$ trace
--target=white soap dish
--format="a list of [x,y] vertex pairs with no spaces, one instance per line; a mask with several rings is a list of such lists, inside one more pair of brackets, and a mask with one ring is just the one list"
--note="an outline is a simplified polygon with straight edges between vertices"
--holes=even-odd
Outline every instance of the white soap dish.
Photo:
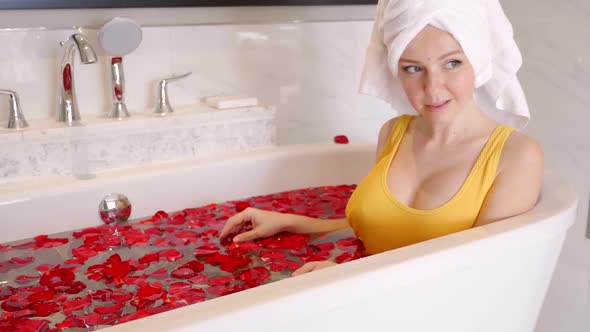
[[255,97],[231,96],[215,96],[213,97],[209,97],[205,98],[205,102],[207,105],[216,109],[225,109],[246,107],[257,106],[258,104],[258,99]]

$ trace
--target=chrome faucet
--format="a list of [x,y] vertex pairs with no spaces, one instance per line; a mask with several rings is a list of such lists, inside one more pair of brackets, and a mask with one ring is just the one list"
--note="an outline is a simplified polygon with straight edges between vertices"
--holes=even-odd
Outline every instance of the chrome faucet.
[[176,76],[168,78],[161,80],[158,84],[158,90],[156,106],[154,113],[161,115],[165,115],[173,112],[173,108],[170,105],[168,96],[167,87],[168,83],[174,81],[187,77],[192,74],[192,72],[188,72],[181,75]]
[[7,128],[12,129],[22,129],[28,127],[28,124],[21,110],[19,103],[19,99],[18,95],[15,91],[7,90],[0,90],[0,94],[7,94],[10,98],[10,102],[9,106],[10,110]]
[[65,122],[68,126],[80,120],[80,114],[78,108],[76,95],[74,85],[74,72],[73,68],[74,62],[74,55],[77,48],[79,52],[82,64],[89,64],[97,62],[96,54],[88,41],[87,37],[78,33],[72,35],[64,42],[60,43],[64,52],[60,68],[58,86],[59,91],[58,96],[58,101],[56,119],[60,122]]

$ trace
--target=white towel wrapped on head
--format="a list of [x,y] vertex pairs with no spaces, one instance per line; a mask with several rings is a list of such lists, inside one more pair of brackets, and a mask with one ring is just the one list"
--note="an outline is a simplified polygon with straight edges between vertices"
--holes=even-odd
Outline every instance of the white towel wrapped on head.
[[374,26],[365,61],[359,92],[380,98],[391,104],[393,108],[401,114],[414,112],[397,78],[398,61],[407,46],[418,33],[427,25],[449,32],[459,43],[473,67],[475,75],[475,97],[481,109],[500,122],[520,129],[525,127],[530,117],[527,102],[516,74],[522,63],[522,57],[513,37],[512,27],[504,13],[498,0],[379,0]]

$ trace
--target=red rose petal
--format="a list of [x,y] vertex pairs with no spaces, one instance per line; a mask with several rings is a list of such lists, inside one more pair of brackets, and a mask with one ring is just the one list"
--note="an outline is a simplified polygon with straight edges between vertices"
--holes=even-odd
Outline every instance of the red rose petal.
[[194,277],[189,279],[189,280],[192,284],[201,285],[206,285],[208,282],[209,278],[204,274],[198,274]]
[[139,259],[138,261],[143,264],[150,264],[154,262],[158,262],[159,260],[159,254],[156,252],[152,253],[147,254]]
[[46,235],[40,235],[34,238],[34,239],[36,243],[35,245],[35,249],[44,248],[50,248],[60,246],[70,241],[66,238],[50,238]]
[[13,257],[8,261],[11,263],[18,265],[26,265],[31,263],[35,260],[34,259],[33,257]]
[[166,294],[166,291],[165,291],[160,287],[155,286],[148,284],[144,286],[139,288],[136,295],[138,298],[153,301],[160,299],[165,298]]
[[184,268],[180,267],[182,268],[178,268],[171,272],[171,275],[176,278],[185,279],[189,279],[195,276],[197,274],[192,269],[188,268]]
[[62,304],[63,310],[64,308],[64,313],[68,315],[73,313],[74,311],[83,310],[89,307],[92,303],[90,296],[85,296],[87,297],[78,297],[72,298],[63,302]]
[[3,286],[1,287],[0,288],[0,301],[3,300],[4,300],[13,295],[16,294],[16,289],[10,286]]
[[241,212],[247,208],[251,206],[248,202],[244,201],[237,201],[235,205],[236,212]]
[[273,260],[277,260],[286,258],[286,254],[282,251],[275,250],[271,251],[265,251],[260,253],[260,256],[263,261]]
[[216,246],[212,244],[208,244],[196,248],[193,254],[197,257],[201,256],[205,256],[215,254],[219,252],[219,248]]
[[187,305],[196,303],[201,302],[206,300],[206,294],[204,290],[200,289],[188,289],[175,294],[174,295],[171,300],[176,303],[181,303],[179,304]]
[[58,304],[54,302],[35,302],[37,303],[33,303],[30,307],[34,312],[35,310],[35,315],[41,317],[46,317],[61,310],[61,306]]
[[27,308],[30,304],[30,302],[25,299],[18,296],[11,296],[1,303],[1,308],[5,310],[5,311],[12,312],[22,310]]
[[109,314],[120,311],[123,307],[124,303],[119,302],[109,306],[98,306],[93,309],[94,312],[98,314],[104,315]]
[[166,250],[159,252],[159,256],[162,257],[166,258],[168,261],[173,262],[177,260],[178,259],[183,257],[183,254],[178,251],[174,249],[170,249]]
[[51,289],[47,289],[47,290],[29,295],[26,299],[30,302],[51,301],[56,295],[55,291]]
[[262,282],[266,280],[266,279],[270,278],[270,273],[266,268],[262,267],[256,267],[247,270],[241,273],[239,277],[241,280],[251,282],[249,281]]
[[235,277],[233,275],[231,276],[224,276],[216,277],[209,279],[208,283],[210,284],[208,285],[217,286],[226,285],[230,284],[234,279],[235,281]]
[[186,221],[184,214],[175,214],[171,219],[168,224],[173,225],[181,225],[185,223]]

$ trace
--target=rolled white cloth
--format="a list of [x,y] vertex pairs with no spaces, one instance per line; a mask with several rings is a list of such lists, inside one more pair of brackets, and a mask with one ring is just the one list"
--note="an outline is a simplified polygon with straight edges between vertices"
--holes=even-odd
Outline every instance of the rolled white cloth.
[[427,25],[449,32],[459,43],[474,69],[475,77],[475,98],[480,108],[501,123],[520,129],[524,128],[528,122],[530,115],[526,99],[516,74],[522,64],[522,56],[514,40],[512,27],[498,0],[379,0],[373,29],[367,52],[359,89],[360,93],[375,96],[388,102],[399,114],[414,113],[397,77],[398,62],[401,55],[413,38]]

